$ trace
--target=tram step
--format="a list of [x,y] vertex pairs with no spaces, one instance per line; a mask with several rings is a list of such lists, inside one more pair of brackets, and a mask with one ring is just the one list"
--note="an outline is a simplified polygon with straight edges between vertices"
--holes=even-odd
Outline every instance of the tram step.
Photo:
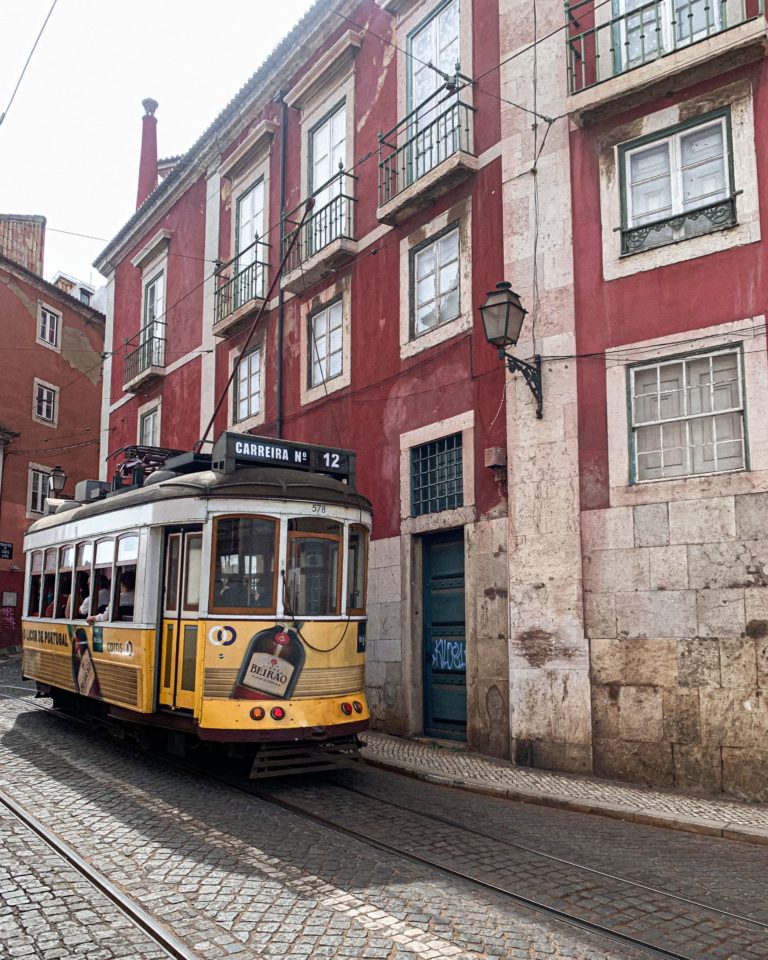
[[306,744],[275,744],[263,745],[256,754],[250,774],[250,779],[260,779],[304,773],[347,768],[364,762],[361,758],[357,741],[340,743]]

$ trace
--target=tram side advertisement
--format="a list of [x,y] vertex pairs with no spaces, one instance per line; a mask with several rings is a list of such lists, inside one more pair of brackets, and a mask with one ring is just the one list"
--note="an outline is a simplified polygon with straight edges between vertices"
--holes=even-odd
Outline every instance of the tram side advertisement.
[[243,646],[241,641],[244,624],[228,625],[213,624],[208,628],[209,656],[215,660],[211,665],[214,670],[234,677],[229,698],[237,700],[288,699],[293,695],[305,667],[351,666],[361,661],[365,650],[366,622],[315,622],[274,623],[254,632]]
[[[125,667],[134,672],[142,662],[146,631],[132,629],[127,637],[124,630],[113,636],[100,625],[89,627],[55,623],[42,626],[25,622],[22,629],[22,643],[25,672],[54,686],[63,686],[84,696],[121,702],[121,698],[111,696],[103,690],[99,675],[99,662],[111,661],[115,667]],[[63,662],[65,658],[69,662],[66,667]],[[130,705],[135,707],[133,700]]]

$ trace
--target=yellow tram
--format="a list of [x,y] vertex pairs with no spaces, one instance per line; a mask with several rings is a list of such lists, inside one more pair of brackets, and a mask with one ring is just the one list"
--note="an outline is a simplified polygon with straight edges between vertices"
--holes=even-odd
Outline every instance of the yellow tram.
[[31,525],[25,539],[26,587],[22,632],[23,673],[59,703],[118,721],[142,738],[154,729],[177,751],[196,741],[219,741],[255,754],[252,777],[284,769],[308,768],[355,753],[356,735],[367,727],[369,714],[364,692],[367,559],[371,518],[370,503],[354,489],[355,455],[349,451],[224,432],[209,455],[131,449],[130,484],[79,483],[75,501],[49,502],[54,512]]

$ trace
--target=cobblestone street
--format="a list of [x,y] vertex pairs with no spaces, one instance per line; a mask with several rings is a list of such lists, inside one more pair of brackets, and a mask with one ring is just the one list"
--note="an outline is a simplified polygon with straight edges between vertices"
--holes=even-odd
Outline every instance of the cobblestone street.
[[[184,943],[194,956],[261,958],[339,957],[390,960],[445,958],[635,958],[649,955],[536,913],[496,893],[326,827],[230,787],[180,772],[157,758],[139,755],[42,710],[23,697],[16,660],[0,662],[0,761],[3,794],[26,809]],[[353,830],[359,830],[490,883],[600,922],[615,917],[634,935],[654,925],[653,912],[665,914],[677,933],[665,946],[687,957],[765,958],[764,930],[747,919],[766,921],[764,847],[684,834],[458,792],[368,768],[327,777],[283,782],[257,788]],[[0,815],[0,953],[7,957],[98,958],[165,955],[9,813]],[[679,901],[660,900],[659,889],[739,915],[728,920]],[[592,868],[591,880],[563,860]],[[544,871],[540,854],[552,857]]]

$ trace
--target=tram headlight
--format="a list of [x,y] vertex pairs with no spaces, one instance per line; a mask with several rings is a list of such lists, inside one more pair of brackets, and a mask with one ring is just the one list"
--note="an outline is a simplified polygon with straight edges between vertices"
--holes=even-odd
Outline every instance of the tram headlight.
[[347,702],[342,702],[341,707],[342,712],[347,716],[351,715],[353,711],[353,708],[351,704]]
[[279,721],[284,719],[286,715],[286,711],[282,707],[276,706],[270,712],[272,718]]
[[262,720],[265,716],[265,712],[264,708],[258,706],[250,709],[250,716],[253,720],[258,721]]

